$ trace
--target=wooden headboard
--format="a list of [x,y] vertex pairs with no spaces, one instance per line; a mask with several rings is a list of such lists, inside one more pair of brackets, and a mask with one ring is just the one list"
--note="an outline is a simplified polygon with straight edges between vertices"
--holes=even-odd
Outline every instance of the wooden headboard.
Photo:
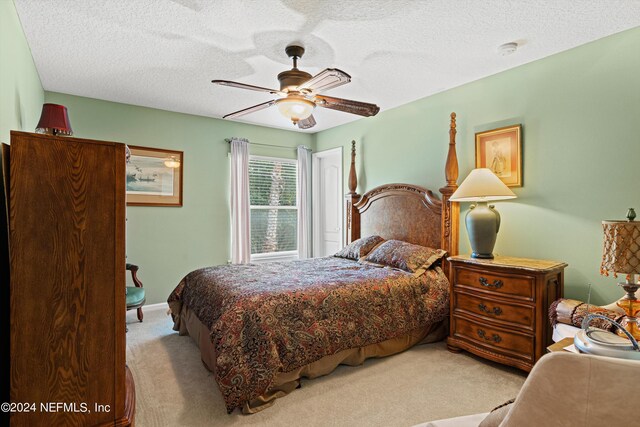
[[[458,254],[459,204],[448,200],[457,188],[458,168],[455,140],[456,132],[456,114],[451,112],[449,147],[445,167],[446,185],[439,190],[443,199],[438,199],[430,189],[410,184],[390,184],[379,186],[362,195],[356,194],[357,178],[355,170],[355,142],[352,143],[351,164],[349,179],[349,192],[346,196],[347,230],[346,242],[349,243],[361,237],[377,234],[386,239],[396,239],[431,247],[439,247],[447,251],[449,256]],[[450,268],[446,260],[442,267],[450,279]]]

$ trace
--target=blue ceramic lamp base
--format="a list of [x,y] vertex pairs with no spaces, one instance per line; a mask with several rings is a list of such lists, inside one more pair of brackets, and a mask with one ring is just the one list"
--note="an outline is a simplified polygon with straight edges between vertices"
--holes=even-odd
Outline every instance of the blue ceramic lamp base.
[[500,225],[500,216],[493,205],[488,205],[488,200],[504,200],[516,198],[515,194],[488,168],[479,168],[472,171],[452,195],[449,201],[458,202],[475,202],[476,204],[471,206],[466,216],[465,220],[472,251],[472,258],[489,259],[495,258],[492,253]]
[[471,206],[465,218],[466,227],[472,250],[471,258],[486,259],[493,259],[494,257],[492,252],[495,244],[500,225],[500,215],[495,209],[493,205],[488,205],[488,202],[480,201]]

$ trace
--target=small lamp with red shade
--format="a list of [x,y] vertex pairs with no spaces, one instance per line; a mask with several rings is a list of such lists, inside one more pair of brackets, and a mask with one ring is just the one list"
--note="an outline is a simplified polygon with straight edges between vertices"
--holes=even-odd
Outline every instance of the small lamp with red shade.
[[49,103],[44,103],[40,119],[36,128],[36,133],[55,135],[72,136],[73,132],[71,127],[66,106]]

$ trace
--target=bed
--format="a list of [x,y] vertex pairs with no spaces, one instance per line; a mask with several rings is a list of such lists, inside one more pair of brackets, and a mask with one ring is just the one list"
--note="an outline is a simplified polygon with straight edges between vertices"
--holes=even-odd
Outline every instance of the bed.
[[[434,255],[434,265],[415,273],[396,268],[382,268],[379,264],[338,257],[329,257],[295,261],[209,267],[191,272],[179,283],[168,299],[175,329],[182,335],[189,335],[199,346],[203,363],[213,373],[225,401],[227,413],[239,407],[245,413],[254,413],[272,405],[275,399],[288,394],[300,385],[300,377],[313,378],[330,373],[340,364],[360,365],[366,358],[393,355],[419,343],[439,340],[446,336],[449,307],[449,287],[450,267],[445,259]],[[440,189],[442,200],[427,188],[408,184],[392,184],[380,186],[362,195],[356,194],[355,147],[352,147],[349,192],[346,197],[346,241],[350,244],[365,236],[381,236],[384,240],[401,241],[436,249],[440,253],[457,254],[459,206],[448,200],[457,187],[458,170],[455,146],[456,122],[452,112],[449,132],[450,136],[445,171],[446,185]]]

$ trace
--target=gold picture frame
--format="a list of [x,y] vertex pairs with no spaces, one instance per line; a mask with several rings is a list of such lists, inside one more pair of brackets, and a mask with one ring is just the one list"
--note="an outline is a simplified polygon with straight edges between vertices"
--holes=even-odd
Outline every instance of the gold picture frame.
[[[131,153],[126,169],[127,173],[126,182],[127,206],[182,206],[183,174],[183,152],[181,151],[134,146],[128,146]],[[164,162],[173,163],[173,167],[168,166]]]
[[522,153],[521,124],[480,132],[475,134],[476,147],[476,168],[489,168],[501,179],[503,183],[509,187],[522,187]]

